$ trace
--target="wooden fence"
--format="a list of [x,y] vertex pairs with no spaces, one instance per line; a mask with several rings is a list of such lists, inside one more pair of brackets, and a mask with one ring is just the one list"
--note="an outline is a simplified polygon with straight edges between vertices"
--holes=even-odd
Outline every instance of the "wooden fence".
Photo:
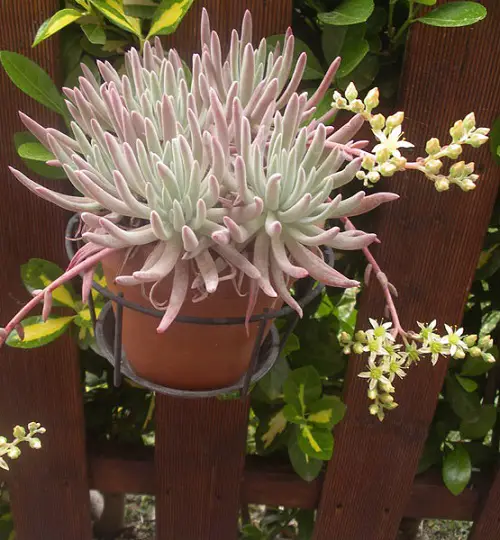
[[[336,430],[336,449],[324,476],[308,484],[297,477],[289,467],[263,458],[245,458],[248,402],[207,400],[186,401],[158,395],[156,411],[156,446],[154,452],[121,448],[88,449],[86,445],[77,353],[68,336],[49,346],[33,351],[2,349],[0,377],[0,430],[7,433],[14,424],[38,420],[48,427],[42,452],[26,452],[20,462],[13,464],[8,480],[18,540],[90,540],[89,487],[112,493],[151,493],[156,495],[157,540],[235,540],[240,502],[318,509],[313,540],[390,540],[395,538],[402,517],[475,520],[471,540],[498,540],[500,536],[500,475],[474,475],[470,486],[458,498],[451,495],[433,473],[414,478],[416,469],[446,370],[446,361],[412,370],[400,387],[399,406],[382,424],[367,414],[366,383],[357,377],[362,360],[350,360],[345,395],[349,413]],[[391,182],[390,188],[401,194],[401,200],[381,211],[375,228],[384,242],[377,250],[378,259],[403,298],[400,309],[403,325],[436,317],[441,322],[459,323],[495,198],[498,175],[485,147],[475,157],[483,178],[473,195],[454,191],[438,196],[430,183],[414,178],[412,173]],[[422,145],[430,133],[445,137],[449,124],[474,109],[481,125],[489,125],[500,110],[500,3],[496,0],[483,0],[490,14],[479,26],[448,30],[421,26],[414,28],[407,51],[400,103],[407,114],[409,138]],[[16,110],[24,110],[46,125],[56,119],[15,89],[2,72],[0,80],[1,190],[0,203],[0,311],[4,319],[24,297],[19,278],[19,265],[35,255],[64,263],[62,232],[67,216],[55,207],[32,196],[6,172],[6,165],[18,161],[11,143],[13,133],[21,129]],[[201,5],[208,7],[214,25],[227,39],[229,29],[238,24],[245,8],[253,10],[256,31],[262,36],[283,32],[291,19],[291,0],[198,0],[172,40],[184,55],[196,49]],[[56,39],[33,50],[29,47],[35,28],[57,8],[60,0],[4,0],[0,5],[0,49],[15,50],[32,57],[53,74],[58,73],[59,51]],[[376,287],[369,287],[361,300],[360,322],[382,313],[382,300]]]

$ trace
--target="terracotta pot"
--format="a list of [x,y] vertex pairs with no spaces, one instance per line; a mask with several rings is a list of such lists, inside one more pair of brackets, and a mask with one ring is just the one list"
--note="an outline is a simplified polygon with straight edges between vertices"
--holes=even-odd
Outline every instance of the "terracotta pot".
[[[139,376],[152,382],[173,388],[188,390],[204,390],[220,388],[233,384],[247,371],[258,329],[258,323],[251,323],[248,336],[244,325],[221,326],[189,324],[174,322],[163,335],[156,332],[160,319],[125,308],[123,314],[123,347],[129,362]],[[229,280],[220,283],[216,292],[201,302],[193,303],[191,290],[179,315],[202,317],[240,317],[245,315],[248,298],[239,296]],[[117,286],[114,281],[118,271],[126,276],[141,268],[151,248],[144,248],[131,257],[122,269],[125,251],[117,253],[103,260],[103,268],[109,289],[115,293],[122,292],[126,299],[146,307],[152,307],[143,296],[139,286],[129,287]],[[261,313],[265,307],[272,308],[276,301],[260,291],[254,313]],[[173,279],[169,275],[158,288],[158,299],[169,299]]]

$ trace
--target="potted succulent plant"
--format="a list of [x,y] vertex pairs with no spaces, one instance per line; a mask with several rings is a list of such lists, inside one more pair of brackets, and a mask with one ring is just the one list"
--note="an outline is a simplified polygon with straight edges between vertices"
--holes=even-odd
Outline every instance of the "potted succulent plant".
[[[294,36],[288,31],[283,48],[269,51],[265,40],[253,48],[251,15],[246,12],[240,36],[233,30],[229,54],[223,60],[219,36],[211,30],[206,10],[201,22],[201,54],[192,56],[192,73],[187,73],[176,50],[164,51],[159,40],[145,44],[142,53],[132,48],[125,57],[125,74],[118,74],[109,63],[99,63],[102,84],[85,65],[77,88],[65,89],[73,136],[43,126],[21,113],[23,123],[54,156],[48,163],[63,169],[79,195],[62,195],[34,182],[13,168],[14,177],[38,196],[81,216],[83,246],[77,251],[64,275],[40,292],[0,331],[0,344],[13,332],[21,332],[20,322],[34,306],[43,301],[43,317],[49,317],[52,291],[65,281],[83,274],[83,301],[89,297],[95,265],[102,263],[109,288],[135,302],[165,310],[160,324],[148,316],[125,309],[123,341],[128,360],[141,377],[177,388],[200,389],[221,387],[236,381],[247,369],[257,329],[249,320],[253,312],[285,303],[301,314],[301,309],[289,291],[295,280],[309,276],[329,286],[345,288],[359,285],[325,263],[320,246],[343,250],[366,249],[377,237],[354,228],[348,219],[399,197],[395,194],[359,191],[345,199],[338,189],[357,178],[367,186],[404,169],[419,169],[443,191],[453,182],[465,190],[474,188],[473,164],[457,163],[447,176],[440,174],[443,157],[458,158],[464,144],[479,145],[486,141],[487,129],[476,129],[473,114],[452,127],[452,144],[442,147],[435,138],[427,143],[427,156],[409,164],[398,149],[413,146],[402,138],[403,112],[386,118],[371,112],[378,104],[378,90],[371,90],[362,102],[351,84],[343,96],[336,93],[331,108],[320,118],[313,117],[341,62],[335,59],[315,94],[298,93],[307,60],[305,52],[294,62]],[[246,316],[247,327],[190,326],[174,321],[179,314],[209,317]],[[364,150],[369,142],[352,140],[366,121],[380,142],[371,152]],[[324,124],[341,108],[356,114],[338,130]]]

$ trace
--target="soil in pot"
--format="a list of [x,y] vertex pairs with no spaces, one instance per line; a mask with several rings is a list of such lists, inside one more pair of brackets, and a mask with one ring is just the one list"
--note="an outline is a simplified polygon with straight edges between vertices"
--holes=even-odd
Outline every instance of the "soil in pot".
[[[123,314],[123,345],[128,361],[139,376],[152,382],[173,388],[189,390],[205,390],[225,387],[236,383],[248,369],[259,323],[250,323],[248,335],[244,325],[219,326],[211,325],[199,325],[174,322],[163,335],[156,332],[160,319],[125,308]],[[241,317],[245,315],[249,296],[239,296],[231,280],[219,283],[217,291],[201,302],[193,303],[194,292],[190,290],[179,315],[201,317]],[[144,298],[140,286],[124,287],[117,285],[114,280],[118,272],[122,275],[130,275],[142,266],[151,248],[146,247],[138,250],[123,265],[126,251],[118,252],[103,260],[103,268],[109,289],[116,294],[121,292],[127,300],[151,308],[149,301]],[[254,313],[260,313],[266,308],[280,308],[275,299],[270,298],[260,291]],[[157,298],[169,299],[172,285],[172,276],[167,276],[158,288]]]

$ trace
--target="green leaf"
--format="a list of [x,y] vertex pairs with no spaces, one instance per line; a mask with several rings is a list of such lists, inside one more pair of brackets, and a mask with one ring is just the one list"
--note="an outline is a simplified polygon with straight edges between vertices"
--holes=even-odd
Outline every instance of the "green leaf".
[[297,540],[310,540],[313,534],[315,521],[315,510],[299,510],[295,517],[297,522],[299,531],[298,535]]
[[266,395],[269,400],[273,401],[278,399],[283,393],[283,385],[289,375],[290,369],[286,360],[281,356],[271,370],[259,381],[258,386],[262,392]]
[[429,6],[435,5],[437,2],[437,0],[414,0],[415,2],[415,3],[424,5]]
[[75,316],[56,317],[58,316],[50,317],[45,323],[40,316],[33,316],[22,321],[22,325],[25,335],[23,340],[20,340],[17,331],[13,331],[6,340],[6,344],[11,347],[27,349],[36,348],[52,342],[65,332]]
[[337,85],[341,90],[345,90],[350,82],[354,82],[356,88],[360,91],[364,90],[370,87],[377,76],[379,72],[380,63],[378,56],[371,54],[367,54],[354,70],[351,71],[346,77],[337,79]]
[[54,14],[54,15],[43,23],[38,30],[32,46],[34,47],[44,40],[48,38],[67,26],[81,18],[84,14],[83,12],[73,9],[62,9]]
[[330,12],[324,13],[319,13],[318,17],[320,21],[326,24],[337,26],[351,25],[367,21],[374,9],[374,4],[373,0],[344,0],[337,8]]
[[115,25],[129,32],[139,36],[140,34],[140,25],[137,24],[137,19],[127,16],[125,13],[122,0],[89,0],[91,4]]
[[20,157],[36,161],[44,162],[55,159],[55,156],[49,151],[39,142],[28,142],[30,143],[25,143],[19,146],[17,150]]
[[480,337],[490,334],[494,331],[500,322],[500,311],[491,311],[485,315],[482,319],[481,324]]
[[[49,285],[63,274],[63,270],[54,263],[43,259],[33,258],[21,266],[21,276],[23,283],[27,290],[31,293],[36,290],[41,290]],[[59,287],[52,293],[53,300],[53,304],[59,306],[65,306],[76,310],[76,295],[71,283],[67,283]]]
[[82,24],[81,27],[88,40],[93,44],[98,45],[104,45],[106,42],[106,34],[104,30],[100,25],[96,24]]
[[[56,167],[49,166],[39,161],[32,160],[23,158],[23,162],[30,170],[43,177],[55,179],[68,179],[63,169]],[[14,135],[14,144],[18,153],[19,153],[19,149],[23,144],[34,143],[32,144],[38,143],[37,139],[29,132],[19,132]]]
[[283,409],[270,418],[268,426],[268,431],[263,434],[261,438],[264,444],[264,448],[268,448],[279,434],[283,432],[287,425],[287,419],[284,413],[284,410]]
[[460,376],[461,375],[456,375],[456,379],[465,391],[471,393],[469,392],[474,392],[478,387],[478,385],[474,380]]
[[316,424],[324,428],[326,427],[331,428],[342,420],[346,411],[346,405],[336,396],[325,396],[320,399],[308,407],[309,416],[308,417],[308,421]]
[[291,463],[296,473],[303,479],[309,482],[315,479],[321,471],[323,464],[322,460],[311,458],[304,453],[299,446],[297,438],[297,429],[291,433],[291,434],[288,446],[288,452]]
[[447,376],[445,385],[446,393],[446,397],[450,404],[454,412],[459,418],[464,419],[472,417],[479,412],[480,406],[480,399],[477,393],[469,393],[464,390],[455,378]]
[[320,398],[322,390],[321,380],[317,371],[311,366],[305,366],[292,371],[289,375],[284,385],[284,398],[286,403],[294,406],[301,413],[305,413],[305,407]]
[[[313,80],[322,79],[324,76],[324,71],[320,63],[308,45],[298,38],[295,38],[295,45],[293,57],[293,65],[294,67],[298,58],[304,51],[307,55],[307,61],[303,79],[306,80]],[[279,41],[282,50],[283,50],[284,40],[284,35],[275,35],[266,38],[266,40],[268,51],[273,51]]]
[[368,42],[364,37],[364,28],[356,27],[352,27],[347,34],[341,51],[342,61],[336,75],[339,80],[351,73],[362,61],[369,51],[369,46]]
[[153,21],[147,38],[149,38],[155,35],[167,35],[173,33],[177,28],[191,6],[194,0],[163,0],[157,9],[153,17]]
[[491,130],[489,135],[490,139],[490,148],[495,162],[500,166],[500,151],[499,153],[500,145],[500,117],[495,119],[492,125]]
[[324,460],[328,460],[332,457],[334,441],[333,435],[329,429],[325,429],[309,426],[301,426],[297,435],[297,438],[300,449],[311,458]]
[[464,363],[460,373],[461,375],[470,376],[478,376],[483,374],[487,372],[494,367],[495,363],[489,363],[484,361],[483,357],[473,357],[469,355]]
[[0,51],[0,62],[11,80],[22,91],[43,105],[56,112],[64,116],[66,115],[65,103],[55,84],[46,72],[34,62],[20,54],[8,51]]
[[452,494],[459,495],[466,487],[470,479],[472,470],[470,457],[466,449],[461,445],[457,445],[444,459],[442,471],[443,479],[446,486]]
[[464,438],[473,439],[481,439],[485,437],[495,424],[497,416],[497,408],[493,405],[483,405],[478,414],[468,419],[461,420],[460,431]]
[[321,37],[322,43],[322,48],[325,59],[329,64],[340,55],[347,31],[349,27],[343,26],[331,27],[330,25],[323,28]]
[[[335,90],[332,88],[326,91],[325,95],[321,101],[316,108],[316,110],[313,115],[314,119],[319,119],[325,114],[332,109],[333,93]],[[336,112],[328,121],[324,122],[326,126],[329,125],[335,120]],[[318,318],[322,317],[322,311],[326,309],[325,303],[322,302],[319,309],[321,310]]]
[[456,2],[451,2],[441,5],[436,9],[417,19],[418,21],[428,25],[440,27],[460,27],[474,24],[485,18],[487,14],[486,8],[479,3],[466,1],[458,1]]
[[301,424],[306,422],[303,416],[302,416],[297,408],[290,404],[288,404],[282,409],[283,414],[287,421],[296,424]]

